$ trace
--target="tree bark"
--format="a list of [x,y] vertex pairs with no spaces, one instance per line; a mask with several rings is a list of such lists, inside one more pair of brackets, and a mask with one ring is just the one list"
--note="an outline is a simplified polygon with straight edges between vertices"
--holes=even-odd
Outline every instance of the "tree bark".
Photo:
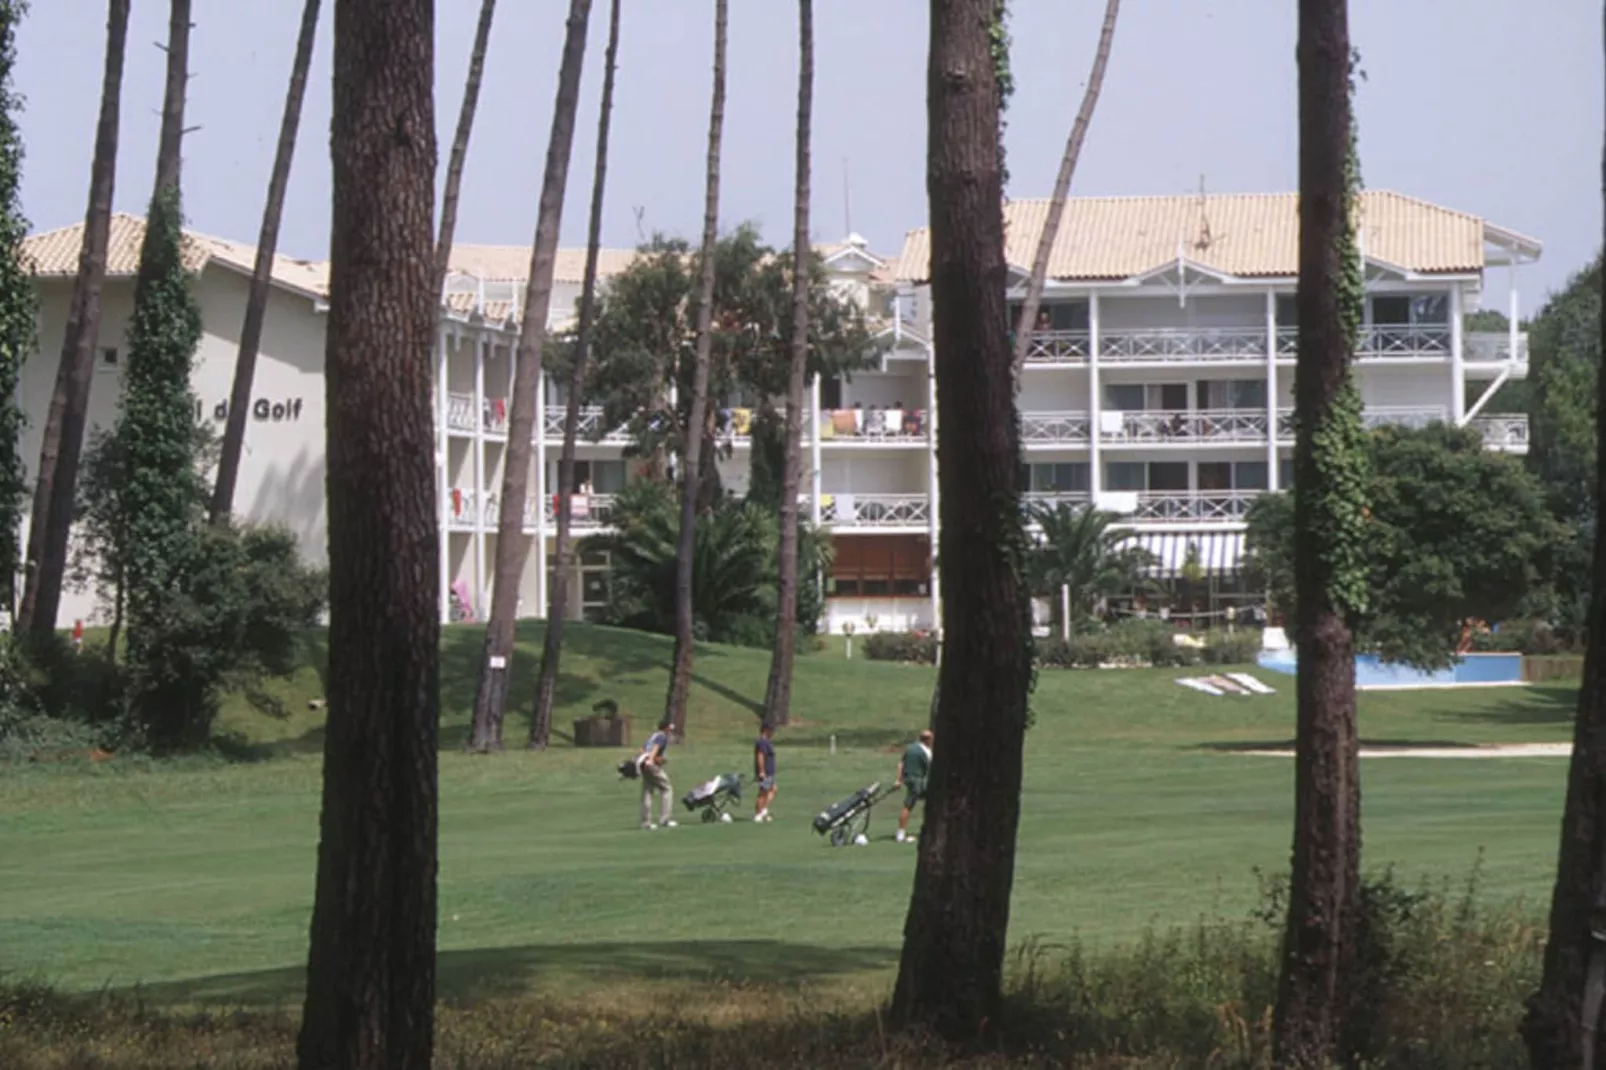
[[562,212],[578,106],[591,0],[571,0],[517,351],[500,501],[491,608],[473,716],[469,749],[482,752],[501,748],[506,698],[513,663],[516,613],[522,576],[531,549],[523,527],[537,418],[536,406]]
[[928,187],[931,229],[931,284],[937,385],[943,647],[933,769],[892,1012],[900,1025],[928,1026],[949,1037],[973,1038],[986,1032],[999,1007],[1019,813],[1023,746],[1031,668],[1027,597],[1021,574],[1025,545],[1018,481],[1019,441],[1008,334],[999,124],[1002,101],[991,46],[998,0],[932,0],[928,90]]
[[606,52],[588,230],[588,236],[573,365],[571,370],[558,475],[555,547],[555,584],[550,598],[529,743],[532,748],[545,749],[550,738],[569,587],[573,574],[572,517],[575,460],[591,333],[593,327],[611,122],[620,32],[621,0],[611,0],[608,44]]
[[[1589,1070],[1606,1066],[1601,1039],[1602,986],[1606,981],[1606,674],[1606,536],[1596,527],[1583,682],[1579,692],[1574,737],[1542,977],[1539,988],[1530,999],[1521,1029],[1534,1070]],[[1606,501],[1606,466],[1596,471],[1595,501]],[[1606,414],[1606,374],[1597,383],[1597,412]],[[1606,447],[1606,419],[1596,418],[1597,448]],[[1602,154],[1602,193],[1606,200],[1606,151]],[[1606,318],[1596,327],[1606,341]],[[1606,273],[1601,274],[1602,297],[1606,297]]]
[[1336,592],[1339,549],[1323,496],[1337,493],[1324,460],[1333,447],[1317,440],[1332,433],[1349,381],[1354,329],[1342,294],[1355,285],[1352,198],[1348,172],[1353,142],[1347,0],[1300,0],[1298,45],[1300,152],[1299,350],[1296,374],[1295,525],[1296,638],[1298,655],[1296,772],[1292,875],[1275,1030],[1277,1066],[1327,1067],[1344,1038],[1359,879],[1360,807],[1353,636]]
[[1058,234],[1080,152],[1101,91],[1110,54],[1117,20],[1120,0],[1107,0],[1100,36],[1090,78],[1068,139],[1036,251],[1015,337],[1013,365],[1017,388],[1026,363],[1032,340],[1034,323],[1040,306],[1052,249]]
[[715,42],[713,64],[713,82],[708,138],[704,223],[702,237],[692,390],[684,438],[684,458],[681,466],[682,496],[676,570],[675,642],[665,712],[677,735],[685,735],[688,696],[694,655],[693,561],[695,548],[695,521],[702,475],[709,375],[712,352],[713,313],[722,137],[725,101],[728,0],[715,0]]
[[432,1059],[435,969],[439,683],[438,533],[431,358],[440,308],[433,277],[433,210],[436,151],[433,103],[434,0],[337,0],[334,11],[331,286],[326,361],[331,673],[317,872],[304,1014],[298,1049],[301,1070],[427,1070]]
[[16,621],[17,632],[45,642],[54,636],[68,554],[68,543],[101,317],[119,137],[120,97],[131,0],[109,0],[103,83],[82,244],[57,377],[42,434],[41,451],[30,519],[25,590]]
[[216,526],[231,515],[240,464],[275,255],[320,12],[320,0],[305,0],[256,252],[212,500],[210,507],[210,522]]
[[812,105],[814,67],[813,0],[799,0],[799,79],[796,136],[795,214],[793,248],[793,313],[780,510],[778,601],[775,638],[764,704],[764,722],[774,725],[788,724],[795,656],[799,570],[799,504],[802,468],[802,414],[805,403],[809,333],[809,299],[812,263],[810,228]]
[[445,179],[435,256],[436,292],[440,295],[450,264],[450,257],[453,246],[462,179],[482,82],[489,37],[493,22],[496,0],[482,0],[459,116]]
[[191,27],[191,0],[170,0],[170,14],[162,118],[159,130],[154,201],[165,191],[178,189],[181,183],[182,147],[188,73],[187,58]]

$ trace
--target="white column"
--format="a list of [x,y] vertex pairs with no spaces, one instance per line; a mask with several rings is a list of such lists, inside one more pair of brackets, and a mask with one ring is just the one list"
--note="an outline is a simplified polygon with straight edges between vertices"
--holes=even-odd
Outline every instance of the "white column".
[[822,469],[821,447],[822,431],[821,390],[819,376],[812,377],[810,385],[810,418],[812,422],[809,432],[811,460],[810,517],[811,526],[818,528],[821,523]]
[[1278,407],[1278,371],[1277,367],[1278,337],[1276,314],[1277,301],[1275,291],[1268,290],[1265,295],[1265,314],[1267,349],[1265,369],[1267,388],[1268,445],[1267,450],[1268,476],[1268,489],[1274,492],[1280,489],[1280,457],[1278,443],[1279,412]]
[[1465,422],[1466,406],[1466,382],[1463,346],[1463,291],[1459,283],[1451,288],[1449,311],[1451,338],[1451,422],[1453,426],[1460,426]]
[[451,513],[449,468],[450,442],[448,424],[449,406],[448,350],[449,344],[446,330],[442,328],[437,333],[436,365],[437,459],[439,538],[439,604],[442,623],[450,622],[450,517]]
[[484,509],[487,498],[485,484],[485,458],[484,415],[486,344],[483,335],[476,333],[473,344],[475,364],[473,411],[474,426],[473,455],[474,488],[473,497],[474,524],[473,533],[475,572],[473,595],[476,619],[483,619],[487,609],[485,603],[486,550]]
[[537,383],[537,417],[535,425],[535,527],[537,576],[535,617],[546,620],[550,602],[547,587],[547,535],[546,504],[548,499],[546,482],[547,456],[545,425],[547,376],[543,373]]
[[1100,391],[1099,358],[1101,329],[1100,324],[1100,295],[1095,289],[1089,295],[1089,338],[1087,379],[1088,383],[1090,442],[1090,495],[1092,504],[1096,507],[1102,490],[1100,427],[1102,403]]
[[1508,284],[1509,288],[1508,303],[1509,307],[1508,314],[1508,359],[1514,362],[1519,359],[1519,298],[1517,284],[1517,268],[1516,255],[1513,251],[1508,269]]
[[929,594],[933,629],[941,633],[941,614],[940,575],[936,564],[940,537],[940,493],[937,451],[937,398],[934,347],[929,344],[926,348],[928,383],[927,397],[928,511],[928,540],[933,563],[930,571]]

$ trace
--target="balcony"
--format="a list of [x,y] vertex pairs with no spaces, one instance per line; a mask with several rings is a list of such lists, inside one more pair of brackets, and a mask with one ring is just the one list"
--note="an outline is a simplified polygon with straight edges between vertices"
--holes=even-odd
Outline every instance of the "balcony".
[[[1513,360],[1510,332],[1467,332],[1463,338],[1463,359],[1469,363],[1505,363]],[[1515,363],[1526,364],[1529,358],[1528,333],[1524,331],[1518,331]]]
[[[578,442],[601,442],[609,444],[628,444],[631,440],[628,430],[622,427],[602,431],[605,413],[601,406],[585,406],[579,410]],[[547,406],[544,416],[544,433],[549,444],[562,442],[567,412],[566,406]]]
[[1527,453],[1530,443],[1528,418],[1526,414],[1497,414],[1489,416],[1475,417],[1467,425],[1481,433],[1486,447],[1507,452],[1523,454]]
[[1124,520],[1129,523],[1168,523],[1185,524],[1205,522],[1243,522],[1253,502],[1263,491],[1201,491],[1149,491],[1136,493],[1136,507]]
[[1374,325],[1362,329],[1357,339],[1356,358],[1363,360],[1441,360],[1450,358],[1452,350],[1452,332],[1450,326],[1400,325]]
[[1090,333],[1084,330],[1045,330],[1033,332],[1027,353],[1027,363],[1033,365],[1044,365],[1086,363],[1090,350]]
[[1101,362],[1116,364],[1151,363],[1224,363],[1264,360],[1267,352],[1267,335],[1264,325],[1250,328],[1178,328],[1111,330],[1100,332],[1099,355]]
[[1084,412],[1026,412],[1021,414],[1021,438],[1024,446],[1087,445],[1091,440],[1091,426],[1089,413]]
[[[571,531],[577,534],[594,534],[610,526],[612,521],[612,510],[616,499],[614,495],[598,494],[576,494],[571,497]],[[548,495],[544,501],[545,523],[548,532],[556,532],[558,495]],[[534,502],[529,502],[526,509],[526,527],[533,530]]]
[[819,430],[822,444],[872,444],[905,445],[923,443],[926,439],[929,422],[925,411],[896,408],[846,408],[821,411]]
[[1155,445],[1221,443],[1253,444],[1266,442],[1268,433],[1268,416],[1264,410],[1237,409],[1231,410],[1142,411],[1110,411],[1100,414],[1100,442],[1118,445]]
[[454,487],[448,491],[447,507],[447,527],[452,530],[472,531],[482,526],[494,529],[498,521],[498,497],[489,493],[477,493],[470,489]]
[[821,524],[835,528],[884,529],[917,528],[924,530],[929,527],[931,515],[929,497],[925,494],[848,494],[822,494],[820,502]]
[[1064,491],[1038,491],[1023,493],[1023,507],[1029,512],[1041,509],[1053,509],[1063,505],[1078,507],[1085,507],[1091,504],[1091,495],[1086,492]]
[[449,430],[462,431],[472,434],[475,430],[474,401],[472,394],[450,393],[448,399],[446,422]]

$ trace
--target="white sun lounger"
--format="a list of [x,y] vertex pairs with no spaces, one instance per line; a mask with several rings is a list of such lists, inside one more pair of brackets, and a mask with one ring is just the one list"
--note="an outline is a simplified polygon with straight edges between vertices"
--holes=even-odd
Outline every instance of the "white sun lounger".
[[1253,693],[1263,695],[1276,693],[1274,689],[1247,673],[1239,672],[1225,674],[1227,677]]

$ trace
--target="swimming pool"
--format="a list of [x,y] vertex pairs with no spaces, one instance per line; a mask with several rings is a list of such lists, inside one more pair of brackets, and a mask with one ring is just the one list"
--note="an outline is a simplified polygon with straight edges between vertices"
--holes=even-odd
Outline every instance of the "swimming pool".
[[[1514,685],[1522,683],[1522,655],[1515,653],[1481,653],[1463,655],[1450,668],[1430,672],[1399,664],[1385,664],[1375,655],[1357,655],[1356,660],[1356,685],[1358,689],[1394,689],[1488,685]],[[1263,652],[1256,661],[1265,670],[1291,675],[1297,672],[1297,655],[1293,649]]]

